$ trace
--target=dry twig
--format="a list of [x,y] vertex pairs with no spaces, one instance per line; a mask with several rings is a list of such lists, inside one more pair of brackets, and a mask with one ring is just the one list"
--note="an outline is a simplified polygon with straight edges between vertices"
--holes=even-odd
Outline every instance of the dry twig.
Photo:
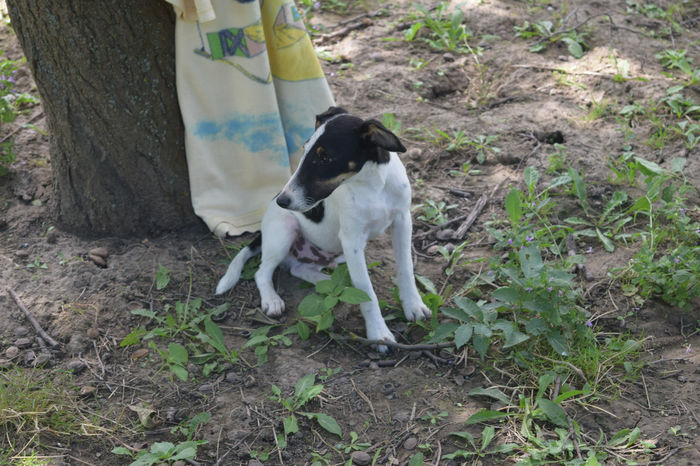
[[38,334],[52,347],[59,346],[59,343],[46,333],[37,321],[26,307],[21,301],[18,296],[12,288],[6,288],[18,306],[23,312]]

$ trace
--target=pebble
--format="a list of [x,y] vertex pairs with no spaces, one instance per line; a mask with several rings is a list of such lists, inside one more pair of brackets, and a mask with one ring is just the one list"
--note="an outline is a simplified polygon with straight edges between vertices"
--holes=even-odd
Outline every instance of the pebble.
[[412,450],[416,447],[418,443],[418,439],[415,437],[410,437],[405,440],[405,441],[403,445],[404,449],[408,450]]
[[85,337],[81,333],[76,333],[71,336],[69,341],[66,346],[66,351],[70,354],[77,354],[82,352],[86,349],[87,341]]
[[50,361],[51,357],[52,356],[48,353],[40,353],[34,360],[32,364],[33,364],[34,367],[42,366],[46,364]]
[[202,384],[198,389],[199,392],[205,395],[213,395],[215,391],[215,388],[213,384]]
[[420,159],[422,156],[423,151],[419,148],[415,147],[408,149],[406,153],[406,156],[411,159],[414,160]]
[[109,253],[106,247],[97,247],[90,250],[89,250],[88,254],[100,257],[104,259],[108,258],[109,257]]
[[92,254],[88,254],[88,259],[90,260],[98,266],[103,268],[107,266],[106,262],[103,257]]
[[9,346],[5,351],[5,356],[9,359],[14,359],[20,353],[20,349],[16,346]]
[[131,359],[134,360],[140,359],[148,355],[149,351],[149,349],[145,348],[141,348],[139,349],[134,351],[131,356]]
[[428,255],[437,255],[439,252],[440,245],[432,245],[426,251]]
[[73,373],[77,374],[81,372],[85,369],[85,365],[82,361],[78,360],[72,360],[68,362],[67,367],[68,370],[73,372]]
[[686,383],[687,382],[687,378],[683,375],[679,375],[677,378],[678,381],[682,383]]
[[0,359],[0,369],[4,369],[8,368],[12,366],[12,361],[11,361],[7,359]]
[[33,342],[32,338],[24,337],[23,338],[19,338],[15,341],[14,345],[21,349],[27,348],[31,346]]
[[370,464],[371,460],[371,456],[367,452],[363,451],[354,451],[351,455],[352,463],[361,466]]
[[58,237],[58,233],[54,230],[51,230],[46,236],[46,241],[50,244],[56,244],[57,242]]
[[93,339],[97,339],[99,336],[99,331],[97,328],[91,327],[86,331],[88,338]]
[[234,372],[228,372],[225,377],[225,381],[229,383],[241,383],[241,376]]
[[444,61],[451,62],[455,61],[455,56],[449,52],[444,54],[443,55],[442,57]]
[[455,232],[453,229],[446,228],[446,229],[439,230],[435,235],[437,239],[442,241],[446,241],[450,240],[454,238]]
[[36,358],[36,355],[34,351],[30,350],[24,354],[24,361],[26,365],[31,365]]
[[14,335],[17,337],[25,337],[29,332],[28,328],[23,326],[18,326],[20,327],[16,327],[14,331]]

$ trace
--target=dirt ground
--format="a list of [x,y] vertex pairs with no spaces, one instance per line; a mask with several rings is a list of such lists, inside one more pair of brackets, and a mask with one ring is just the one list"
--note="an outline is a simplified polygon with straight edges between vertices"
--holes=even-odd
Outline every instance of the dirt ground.
[[[146,448],[154,442],[179,439],[170,429],[185,417],[207,411],[212,417],[195,438],[209,441],[198,449],[197,464],[302,464],[310,464],[316,456],[328,455],[329,464],[340,464],[351,457],[333,448],[338,440],[307,420],[282,452],[274,450],[283,412],[271,398],[273,384],[288,395],[299,378],[311,373],[324,374],[324,392],[311,408],[338,419],[348,446],[350,430],[367,443],[378,464],[405,464],[420,450],[427,464],[458,464],[440,458],[458,447],[450,432],[465,430],[464,419],[490,403],[467,393],[474,388],[508,385],[508,378],[489,360],[472,356],[456,365],[436,352],[394,352],[387,360],[361,344],[335,341],[322,334],[269,348],[269,361],[258,367],[252,350],[241,350],[241,361],[206,377],[192,364],[187,383],[173,377],[149,345],[119,346],[126,335],[148,321],[129,312],[138,308],[161,310],[165,305],[200,297],[206,309],[230,302],[230,308],[219,321],[229,348],[242,348],[251,332],[262,325],[254,316],[260,302],[253,281],[244,281],[223,298],[212,293],[229,260],[225,245],[203,229],[170,233],[159,237],[82,239],[65,233],[53,225],[49,137],[40,105],[35,105],[0,130],[0,138],[13,137],[18,158],[0,184],[0,359],[41,372],[75,369],[68,382],[78,404],[101,428],[68,438],[45,431],[38,455],[48,456],[53,464],[127,464],[126,460],[109,452],[116,446]],[[543,175],[556,148],[536,135],[559,132],[571,165],[584,172],[591,200],[600,202],[613,192],[607,158],[627,145],[615,117],[617,108],[633,102],[660,98],[672,83],[653,54],[669,48],[684,49],[700,64],[700,31],[697,7],[686,20],[684,33],[663,34],[664,22],[629,10],[624,1],[580,1],[558,2],[488,0],[464,3],[465,21],[473,33],[470,44],[483,50],[477,55],[431,50],[423,44],[383,40],[404,37],[409,2],[393,2],[390,10],[365,20],[363,27],[335,36],[315,37],[337,103],[360,116],[379,118],[389,112],[401,123],[401,137],[410,151],[402,156],[414,185],[414,204],[430,199],[456,205],[450,218],[469,213],[481,194],[502,183],[468,233],[470,259],[495,255],[483,222],[504,217],[503,202],[508,186],[522,186],[522,169],[533,165]],[[580,281],[587,290],[585,307],[603,316],[595,323],[604,332],[626,332],[645,341],[641,376],[595,402],[596,406],[568,413],[594,438],[639,426],[644,438],[656,440],[656,448],[630,460],[668,464],[700,464],[698,433],[700,410],[700,338],[690,315],[651,300],[639,308],[609,279],[608,270],[625,265],[636,249],[622,245],[609,254],[596,242],[580,243],[593,281]],[[585,22],[587,50],[581,59],[574,59],[560,42],[537,54],[527,51],[531,42],[515,37],[514,25],[565,15],[570,26]],[[478,176],[450,176],[475,154],[468,149],[448,152],[418,136],[424,129],[497,136],[498,154],[488,153],[484,164],[471,163]],[[669,139],[662,153],[644,144],[635,144],[635,154],[666,167],[672,157],[687,157],[685,175],[696,188],[700,185],[698,147],[689,152],[680,140]],[[368,247],[368,262],[379,261],[371,276],[379,297],[391,303],[394,269],[387,237]],[[46,352],[34,341],[8,361],[5,351],[32,328],[10,294],[10,288],[60,346]],[[416,271],[442,286],[444,259],[429,248],[446,242],[427,236],[415,239]],[[293,323],[297,305],[309,290],[282,271],[276,279],[289,311],[283,322]],[[329,33],[343,29],[339,22],[379,7],[375,2],[362,2],[341,14],[319,11],[311,22],[327,25]],[[336,310],[334,329],[342,335],[365,332],[356,308],[345,305]],[[8,26],[1,25],[0,44],[4,58],[20,58],[21,51]],[[389,325],[403,343],[419,343],[421,336],[396,319]],[[37,94],[26,64],[16,72],[17,90]],[[153,409],[154,426],[144,430],[131,406],[147,406]],[[629,76],[646,78],[615,81],[615,58],[629,62]],[[99,266],[87,257],[89,250],[107,248],[106,266]],[[170,282],[162,291],[155,284],[159,264],[169,270]],[[596,119],[586,118],[599,103],[608,102],[611,111]],[[454,282],[467,279],[475,272],[467,268],[450,279]],[[485,457],[481,464],[510,463],[505,457]],[[415,233],[426,231],[430,225],[416,219]],[[643,121],[634,131],[641,136],[649,130]],[[562,80],[553,71],[559,68],[569,71]],[[697,86],[689,92],[696,101],[700,98]],[[697,190],[688,205],[698,204]],[[656,31],[655,39],[640,31]],[[610,456],[609,465],[623,461]]]

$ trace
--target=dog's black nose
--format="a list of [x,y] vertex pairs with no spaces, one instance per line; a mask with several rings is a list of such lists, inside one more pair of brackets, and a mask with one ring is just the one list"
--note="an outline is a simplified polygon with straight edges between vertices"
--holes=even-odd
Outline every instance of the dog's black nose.
[[291,203],[291,198],[285,194],[281,194],[277,197],[276,201],[279,206],[283,208],[288,208]]

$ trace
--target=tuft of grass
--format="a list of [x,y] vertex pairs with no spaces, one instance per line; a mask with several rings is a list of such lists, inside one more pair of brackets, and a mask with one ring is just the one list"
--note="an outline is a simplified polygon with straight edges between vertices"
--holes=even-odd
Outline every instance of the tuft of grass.
[[43,445],[47,438],[81,436],[96,428],[81,411],[77,403],[76,391],[71,382],[69,374],[58,371],[46,371],[38,369],[27,369],[14,366],[0,373],[0,432],[4,432],[0,439],[0,464],[15,463],[19,461],[29,460]]

